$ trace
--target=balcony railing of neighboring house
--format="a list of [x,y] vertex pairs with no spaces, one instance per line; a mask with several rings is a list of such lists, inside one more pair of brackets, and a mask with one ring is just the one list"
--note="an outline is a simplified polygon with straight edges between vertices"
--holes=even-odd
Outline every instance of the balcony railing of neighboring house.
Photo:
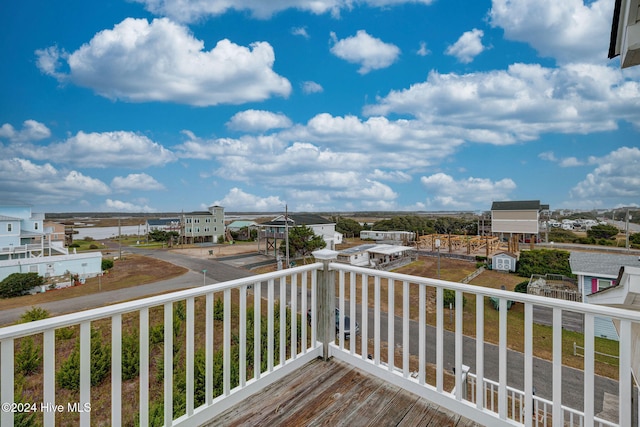
[[570,301],[582,302],[582,294],[577,288],[577,280],[554,274],[540,275],[535,274],[531,276],[527,289],[528,294],[554,298]]
[[260,238],[268,238],[285,239],[286,235],[286,234],[283,230],[282,232],[270,231],[261,230],[259,233]]
[[[140,425],[149,425],[151,399],[159,394],[163,416],[172,426],[200,425],[319,356],[342,360],[482,425],[501,426],[563,425],[574,419],[578,425],[632,426],[631,334],[640,324],[640,313],[552,299],[438,280],[350,266],[334,262],[337,252],[323,250],[315,253],[318,263],[66,315],[0,329],[0,401],[17,402],[20,398],[15,386],[16,352],[22,338],[36,335],[41,341],[43,354],[54,355],[57,347],[56,330],[77,325],[79,332],[79,404],[92,403],[91,410],[78,414],[80,425],[87,425],[103,411],[104,423],[115,426],[123,424],[123,399],[137,399]],[[618,401],[617,420],[600,420],[594,413],[594,387],[596,376],[594,365],[594,317],[605,315],[620,322]],[[581,411],[563,406],[562,311],[578,311],[585,316],[584,394],[580,400]],[[550,396],[534,396],[533,305],[552,307],[553,315],[551,375],[552,381]],[[91,383],[91,339],[93,326],[100,322],[111,332],[111,375],[110,396],[97,402]],[[507,301],[524,303],[523,392],[509,386],[515,373],[507,371]],[[451,339],[445,329],[444,290],[454,291],[456,307],[463,307],[463,294],[475,296],[475,350],[464,353],[463,321],[467,318],[463,310],[455,310],[455,331]],[[139,384],[137,397],[125,395],[122,378],[123,336],[134,326],[139,332]],[[56,363],[54,357],[44,357],[39,395],[45,404],[57,404]],[[485,329],[494,327],[498,330],[497,375],[493,376],[486,367]],[[485,324],[484,306],[487,296],[499,299],[499,319],[495,325]],[[163,348],[151,347],[150,338],[160,324],[164,331],[174,331],[175,319],[183,320],[183,333],[162,333]],[[346,341],[344,331],[346,314],[359,323],[361,334]],[[453,362],[455,387],[449,391],[445,385],[446,364]],[[18,414],[7,411],[0,414],[0,425],[12,426]],[[44,426],[53,426],[57,419],[53,411],[39,413]],[[214,384],[214,353],[222,360],[220,383]],[[472,359],[477,369],[472,373],[463,368],[463,359]],[[185,402],[182,410],[174,414],[174,396]],[[160,379],[149,370],[152,360],[163,373]],[[196,400],[196,383],[203,383],[204,397]],[[150,393],[151,382],[161,380],[160,390]],[[174,384],[174,370],[181,373],[181,388]],[[177,362],[174,343],[185,359]],[[334,307],[340,308],[337,321]],[[427,327],[433,341],[427,339]],[[204,332],[199,340],[196,331]]]

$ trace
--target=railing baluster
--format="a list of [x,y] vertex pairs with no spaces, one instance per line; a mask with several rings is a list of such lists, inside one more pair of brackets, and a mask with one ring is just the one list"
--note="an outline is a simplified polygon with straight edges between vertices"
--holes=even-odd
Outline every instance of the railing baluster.
[[[15,402],[14,395],[14,339],[8,339],[0,342],[0,378],[1,382],[0,397],[3,403],[10,403]],[[14,415],[12,411],[8,411],[2,410],[0,413],[0,425],[14,426]]]
[[426,314],[426,285],[419,284],[419,320],[419,361],[418,380],[419,384],[424,385],[426,382]]
[[594,317],[592,314],[586,313],[584,317],[584,404],[584,425],[587,427],[594,427],[594,361],[595,357],[594,328]]
[[368,275],[363,273],[362,278],[362,284],[361,319],[361,345],[362,359],[366,360],[368,355],[368,288]]
[[463,393],[463,385],[462,381],[463,373],[462,365],[463,349],[463,332],[462,328],[463,304],[463,296],[461,291],[455,291],[455,347],[454,351],[455,363],[455,396],[456,400],[461,400],[465,393]]
[[553,341],[552,345],[553,377],[553,385],[552,400],[553,404],[552,413],[553,423],[556,425],[560,425],[562,418],[562,349],[562,310],[557,307],[553,307]]
[[121,425],[122,403],[122,316],[116,313],[111,320],[111,395],[111,427],[117,427]]
[[498,406],[498,412],[500,419],[507,419],[507,398],[506,394],[507,374],[507,300],[502,297],[499,300],[499,367]]
[[286,277],[281,277],[279,285],[279,311],[280,315],[279,328],[279,365],[281,366],[285,365],[286,359],[286,341],[287,333],[286,335],[287,323],[286,313],[287,303],[286,293],[287,289],[286,282]]
[[145,307],[139,311],[139,353],[140,355],[139,366],[139,416],[140,427],[147,427],[149,423],[149,309]]
[[395,316],[394,312],[395,304],[395,282],[393,279],[389,279],[388,284],[388,320],[387,331],[388,339],[388,370],[392,372],[394,369],[395,363],[395,359],[394,324]]
[[240,289],[240,299],[239,304],[240,308],[239,331],[239,353],[238,357],[239,369],[239,383],[240,387],[244,387],[246,383],[246,348],[247,308],[247,285],[242,285]]
[[[91,363],[90,359],[91,353],[91,322],[82,322],[80,326],[80,404],[82,405],[90,403],[91,371]],[[80,413],[80,426],[90,426],[90,411]]]
[[313,348],[315,348],[317,344],[317,292],[317,271],[313,271],[311,278],[311,309],[312,313],[311,322],[311,340]]
[[274,365],[274,296],[274,280],[270,279],[268,282],[267,314],[267,326],[268,334],[267,351],[267,368],[268,372],[272,372]]
[[[357,321],[356,308],[356,302],[357,298],[356,289],[356,275],[353,271],[350,274],[350,291],[349,295],[350,305],[350,310],[351,318],[354,322]],[[353,336],[349,343],[350,349],[350,354],[353,355],[355,354],[357,336]]]
[[206,304],[205,317],[205,355],[206,359],[205,364],[205,402],[208,406],[212,404],[213,396],[213,365],[214,343],[214,296],[213,292],[208,292],[205,297]]
[[409,284],[407,281],[403,281],[403,326],[402,330],[403,336],[403,368],[402,366],[403,375],[406,379],[409,375],[409,358],[410,354],[409,339],[409,307],[410,299]]
[[444,359],[443,353],[444,349],[444,333],[443,310],[443,290],[439,285],[436,289],[436,388],[439,393],[443,393],[444,383],[443,371]]
[[[43,339],[43,355],[47,355],[43,359],[43,403],[48,403],[55,404],[55,395],[56,391],[55,378],[55,357],[56,353],[55,348],[55,329],[49,329],[44,332]],[[55,424],[55,413],[52,411],[44,411],[43,415],[44,427],[53,427]]]
[[231,354],[231,289],[225,289],[223,293],[224,295],[224,306],[223,343],[223,391],[225,396],[230,395],[230,376]]
[[[627,320],[620,320],[619,333],[619,397],[619,424],[623,427],[631,427],[632,414],[630,401],[629,397],[632,393],[631,348],[632,339],[631,332],[631,322]],[[624,401],[625,398],[629,400]]]
[[524,319],[524,393],[525,397],[524,416],[524,423],[526,427],[532,427],[532,422],[534,414],[533,399],[533,305],[529,303],[526,303],[524,309],[525,318]]
[[306,354],[308,347],[308,339],[306,323],[308,306],[307,301],[307,274],[306,272],[302,274],[301,283],[301,332],[302,354]]
[[[340,313],[338,321],[339,321],[338,328],[339,332],[338,337],[338,341],[340,349],[344,349],[345,334],[344,333],[345,299],[345,272],[341,271],[339,274],[339,313]],[[351,313],[351,317],[355,322],[356,317]],[[356,338],[355,333],[354,336],[349,338],[352,340]]]
[[262,286],[261,282],[255,282],[253,286],[254,298],[254,315],[253,319],[254,323],[254,377],[257,381],[261,375],[261,362],[262,364],[261,351],[262,346],[261,339],[261,288]]
[[298,295],[297,286],[297,276],[295,273],[291,278],[291,340],[291,358],[296,359],[298,354],[297,337],[297,315],[298,317],[297,306]]
[[165,426],[171,426],[173,419],[173,303],[169,302],[164,305],[164,388],[164,421]]
[[484,382],[484,295],[476,295],[476,377],[476,408],[479,410],[483,410],[485,406],[485,396],[482,392],[482,385]]
[[195,358],[194,333],[195,329],[194,320],[195,316],[194,309],[194,298],[191,297],[186,299],[186,379],[186,412],[187,416],[191,416],[193,414],[194,406],[194,364]]
[[[379,366],[380,362],[380,335],[381,331],[380,318],[381,297],[380,292],[380,277],[376,276],[374,280],[374,363]],[[354,327],[353,323],[351,326]]]

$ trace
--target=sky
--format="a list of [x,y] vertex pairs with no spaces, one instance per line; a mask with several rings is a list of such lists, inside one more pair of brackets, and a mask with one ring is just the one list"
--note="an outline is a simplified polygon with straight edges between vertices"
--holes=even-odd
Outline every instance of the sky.
[[614,0],[129,0],[43,2],[23,0],[0,2],[0,202],[30,204],[33,212],[172,212],[200,210],[219,204],[228,212],[313,212],[385,211],[487,211],[495,200],[538,200],[554,209],[603,209],[640,205],[640,66],[621,70],[619,59],[607,59]]

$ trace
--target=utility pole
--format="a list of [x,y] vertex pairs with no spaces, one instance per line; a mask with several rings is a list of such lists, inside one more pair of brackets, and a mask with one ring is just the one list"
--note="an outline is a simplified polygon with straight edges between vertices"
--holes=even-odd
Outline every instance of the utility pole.
[[630,219],[629,208],[627,208],[626,215],[625,234],[625,247],[628,251],[629,249],[629,221]]
[[121,218],[118,218],[118,233],[119,251],[119,260],[122,259],[122,250],[121,239],[122,235],[121,230]]

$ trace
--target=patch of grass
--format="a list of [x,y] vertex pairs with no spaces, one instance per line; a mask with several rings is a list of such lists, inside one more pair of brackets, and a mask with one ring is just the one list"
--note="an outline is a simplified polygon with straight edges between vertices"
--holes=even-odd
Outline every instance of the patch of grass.
[[95,277],[87,279],[85,284],[47,292],[7,299],[0,299],[0,310],[21,307],[37,306],[49,302],[56,301],[113,290],[122,289],[177,277],[187,272],[187,269],[161,260],[137,255],[128,255],[126,259],[116,260],[112,269],[102,277]]

